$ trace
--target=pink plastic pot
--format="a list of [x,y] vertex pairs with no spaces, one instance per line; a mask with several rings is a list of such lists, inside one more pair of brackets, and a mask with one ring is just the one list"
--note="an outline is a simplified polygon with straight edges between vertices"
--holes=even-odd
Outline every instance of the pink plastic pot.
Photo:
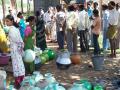
[[0,54],[0,65],[7,65],[8,64],[10,59],[10,55],[6,53],[2,54]]

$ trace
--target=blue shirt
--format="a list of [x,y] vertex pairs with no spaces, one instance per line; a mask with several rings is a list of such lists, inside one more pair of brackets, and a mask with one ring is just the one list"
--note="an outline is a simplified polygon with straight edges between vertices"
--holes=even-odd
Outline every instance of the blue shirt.
[[92,8],[88,8],[88,12],[87,10],[88,14],[88,15],[90,18],[93,14],[93,12]]
[[20,33],[23,40],[24,38],[24,30],[26,29],[26,25],[24,19],[20,19],[19,25],[20,27]]
[[109,24],[108,20],[109,16],[109,12],[106,10],[104,11],[103,12],[103,19],[102,17],[103,22],[103,26],[104,30],[106,28],[108,28]]

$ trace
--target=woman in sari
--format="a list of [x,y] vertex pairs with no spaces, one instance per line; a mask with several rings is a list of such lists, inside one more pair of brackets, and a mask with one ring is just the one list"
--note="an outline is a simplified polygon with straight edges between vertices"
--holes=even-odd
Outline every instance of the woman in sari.
[[25,50],[29,49],[34,50],[35,38],[35,31],[34,27],[35,21],[35,17],[33,16],[29,16],[27,20],[26,21],[30,23],[28,24],[30,25],[26,26],[25,32],[25,36],[24,41],[25,45],[24,50]]
[[40,12],[38,11],[36,11],[36,46],[40,48],[42,48],[40,49],[44,51],[45,49],[46,48],[47,48],[46,42],[45,31],[45,25],[43,24],[45,24],[42,16],[40,16]]

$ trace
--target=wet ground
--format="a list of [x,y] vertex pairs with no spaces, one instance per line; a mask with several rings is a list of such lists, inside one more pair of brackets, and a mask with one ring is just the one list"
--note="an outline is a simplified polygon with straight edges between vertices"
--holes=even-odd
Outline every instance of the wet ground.
[[[40,70],[39,71],[43,74],[47,73],[48,72],[52,73],[58,82],[59,82],[66,87],[70,87],[73,83],[74,82],[77,80],[84,79],[86,79],[92,82],[93,83],[97,83],[94,81],[98,80],[102,80],[100,81],[104,82],[104,85],[109,85],[114,80],[118,80],[120,77],[120,57],[118,53],[117,58],[109,58],[104,54],[105,55],[104,70],[100,71],[95,71],[92,65],[91,58],[92,54],[92,50],[88,51],[90,52],[84,53],[80,53],[79,51],[81,58],[81,63],[78,65],[71,65],[69,69],[65,70],[59,70],[56,65],[55,60],[53,60],[41,66]],[[15,79],[12,77],[12,73],[10,72],[8,72],[7,81],[8,84]],[[52,44],[54,43],[48,43],[48,45],[50,48],[54,48],[57,52],[56,47],[57,49],[57,45],[56,43]],[[10,65],[8,68],[7,66],[8,70],[12,71],[12,69]]]

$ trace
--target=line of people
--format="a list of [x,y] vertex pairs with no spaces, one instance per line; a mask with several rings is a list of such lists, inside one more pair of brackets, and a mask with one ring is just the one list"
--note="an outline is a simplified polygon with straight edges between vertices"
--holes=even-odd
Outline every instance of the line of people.
[[[67,10],[65,10],[60,6],[59,5],[56,7],[57,11],[56,13],[55,9],[51,11],[48,10],[43,16],[44,20],[49,20],[45,23],[47,31],[48,32],[52,32],[48,34],[51,35],[55,32],[56,32],[57,40],[59,48],[57,49],[64,49],[64,44],[66,41],[68,51],[73,52],[77,52],[77,45],[78,41],[77,39],[79,35],[80,48],[82,52],[85,52],[89,50],[89,47],[90,45],[94,47],[94,54],[100,54],[102,50],[100,48],[99,42],[98,40],[101,33],[102,33],[103,39],[102,47],[103,51],[105,51],[110,48],[111,49],[111,53],[110,57],[116,57],[116,44],[118,47],[119,41],[119,37],[118,39],[119,33],[119,22],[120,15],[119,8],[119,4],[115,4],[115,2],[114,1],[110,1],[107,6],[107,4],[102,5],[102,17],[100,14],[100,10],[98,6],[99,6],[97,2],[94,3],[94,7],[92,8],[90,3],[87,4],[87,10],[85,6],[83,5],[74,4],[68,5],[68,6]],[[46,13],[48,14],[48,12],[51,12],[49,15],[46,16]],[[52,11],[54,11],[53,15]],[[54,22],[54,24],[52,23],[50,22]],[[51,26],[53,27],[48,27]],[[112,36],[113,34],[113,38]],[[115,35],[115,39],[114,37]],[[117,45],[116,43],[117,41]],[[55,20],[52,20],[53,19]]]

